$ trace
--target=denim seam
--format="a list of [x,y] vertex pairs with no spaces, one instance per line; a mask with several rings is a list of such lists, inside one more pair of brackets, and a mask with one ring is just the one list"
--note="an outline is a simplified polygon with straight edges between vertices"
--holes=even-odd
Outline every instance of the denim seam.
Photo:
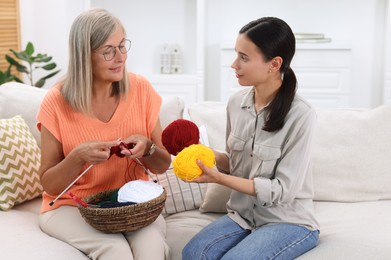
[[311,236],[312,236],[312,232],[308,232],[306,235],[306,236],[299,240],[292,243],[291,243],[283,248],[278,252],[277,253],[276,255],[271,258],[271,259],[275,259],[278,256],[283,252],[290,248],[292,248],[297,245],[301,243],[307,239]]
[[210,242],[201,253],[201,258],[199,259],[206,259],[206,254],[207,252],[212,246],[221,241],[232,236],[242,233],[244,233],[247,231],[245,230],[241,230],[227,234],[224,235]]

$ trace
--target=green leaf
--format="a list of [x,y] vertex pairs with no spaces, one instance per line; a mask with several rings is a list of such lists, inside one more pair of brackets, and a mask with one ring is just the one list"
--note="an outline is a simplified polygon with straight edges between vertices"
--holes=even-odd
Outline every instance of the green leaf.
[[37,81],[34,85],[36,87],[40,88],[45,84],[46,80],[42,78],[41,79]]
[[7,70],[3,73],[4,72],[0,71],[0,85],[5,83],[7,82],[14,81],[16,79],[15,76],[11,75],[9,70]]
[[30,60],[30,59],[26,52],[22,51],[23,52],[17,52],[12,49],[9,50],[17,57],[15,58],[17,58],[27,62],[31,61]]
[[43,56],[39,58],[37,56],[37,60],[36,58],[35,62],[48,62],[52,60],[52,57],[51,56],[47,57],[46,55],[44,56]]
[[29,74],[30,73],[26,66],[25,66],[21,64],[17,63],[16,65],[15,63],[15,66],[17,70],[18,71],[20,72]]
[[32,54],[34,53],[34,47],[32,43],[30,42],[28,42],[26,46],[25,52],[29,57],[33,55]]
[[55,68],[56,68],[57,64],[56,66],[56,63],[52,63],[48,64],[44,66],[41,67],[42,69],[47,70],[51,70]]
[[5,57],[8,63],[15,66],[18,64],[19,64],[15,59],[8,55],[5,55]]
[[54,72],[49,74],[42,78],[40,79],[48,79],[52,77],[61,71],[59,70],[58,70]]
[[0,85],[6,83],[7,82],[7,78],[5,74],[1,71],[0,72]]

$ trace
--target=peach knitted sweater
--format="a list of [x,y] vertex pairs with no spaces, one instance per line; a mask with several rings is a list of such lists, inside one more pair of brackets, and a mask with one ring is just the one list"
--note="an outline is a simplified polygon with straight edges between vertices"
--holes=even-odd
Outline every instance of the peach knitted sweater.
[[[119,138],[125,138],[133,134],[140,134],[150,138],[151,133],[155,126],[158,119],[162,100],[146,79],[139,75],[128,73],[130,85],[127,98],[121,100],[114,114],[109,122],[102,122],[97,119],[75,111],[67,104],[60,91],[61,85],[57,85],[49,90],[42,103],[37,118],[38,122],[37,125],[39,130],[41,125],[45,126],[63,146],[63,150],[64,156],[67,156],[74,147],[81,143],[95,140],[108,141],[116,140]],[[121,158],[114,155],[105,162],[95,165],[69,189],[72,193],[81,198],[106,190],[116,189],[120,187],[130,180],[139,179],[147,180],[148,178],[142,167],[125,157]],[[57,208],[62,205],[77,205],[66,193],[52,206],[48,204],[55,198],[44,192],[41,212],[47,211]],[[86,164],[82,171],[90,165]]]

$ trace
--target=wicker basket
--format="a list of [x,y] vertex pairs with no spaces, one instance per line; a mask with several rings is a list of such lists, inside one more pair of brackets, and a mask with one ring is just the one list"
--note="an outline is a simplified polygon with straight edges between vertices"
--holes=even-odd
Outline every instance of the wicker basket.
[[[156,198],[146,202],[126,206],[110,208],[101,208],[85,207],[78,205],[78,208],[85,221],[98,230],[109,233],[135,231],[150,224],[155,221],[163,209],[166,198],[166,191],[164,190],[162,194]],[[101,201],[113,192],[113,190],[98,193],[89,197],[83,198],[83,201],[90,204],[95,204]]]

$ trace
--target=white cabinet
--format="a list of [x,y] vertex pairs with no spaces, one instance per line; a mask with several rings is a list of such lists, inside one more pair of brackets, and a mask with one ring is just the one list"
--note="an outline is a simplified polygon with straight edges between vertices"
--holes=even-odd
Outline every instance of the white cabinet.
[[184,100],[186,107],[190,104],[198,101],[203,97],[199,97],[200,94],[197,87],[197,77],[194,75],[160,75],[154,74],[147,77],[156,91],[160,94],[163,98],[168,97],[178,96]]
[[[298,82],[298,93],[309,101],[317,108],[325,108],[348,107],[349,105],[351,90],[351,49],[343,46],[335,46],[331,44],[297,44],[296,53],[292,61],[291,65],[296,75]],[[221,100],[226,101],[231,94],[242,88],[237,82],[234,71],[230,66],[236,55],[232,47],[221,47],[221,74],[220,85]]]

